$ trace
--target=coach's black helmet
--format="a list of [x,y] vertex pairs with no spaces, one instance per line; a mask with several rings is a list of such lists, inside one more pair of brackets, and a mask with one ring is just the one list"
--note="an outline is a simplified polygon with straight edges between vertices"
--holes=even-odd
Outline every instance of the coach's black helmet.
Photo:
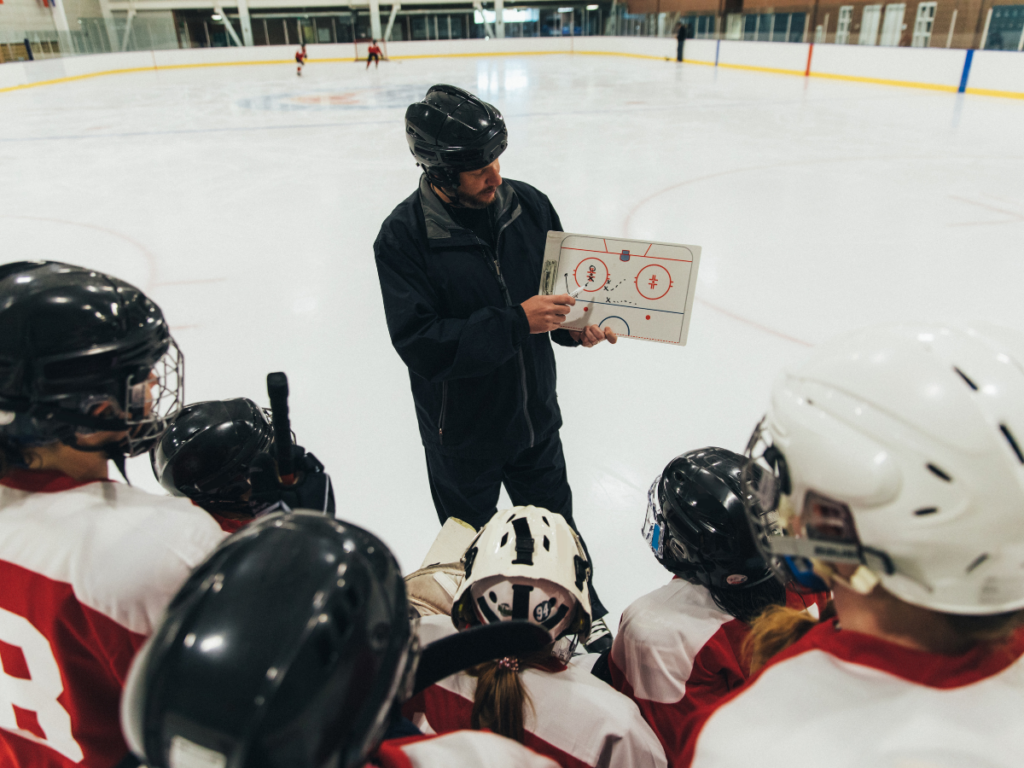
[[456,189],[459,184],[459,173],[483,168],[499,157],[507,147],[507,131],[503,117],[497,109],[465,90],[449,85],[439,84],[431,87],[423,101],[409,105],[405,115],[406,135],[411,152],[431,183],[445,189]]
[[163,619],[133,663],[122,700],[122,728],[132,752],[151,768],[173,768],[184,765],[223,766],[227,768],[350,768],[360,766],[381,741],[395,700],[410,689],[419,652],[408,616],[404,582],[394,557],[381,541],[363,529],[315,513],[301,512],[268,514],[229,538],[196,570],[171,603]]
[[183,387],[183,360],[158,306],[132,285],[103,273],[59,262],[22,262],[0,265],[0,433],[6,446],[16,448],[62,441],[78,448],[74,435],[96,431],[127,432],[127,436],[117,444],[103,447],[110,454],[135,456],[149,450],[165,429],[167,419],[179,410]]
[[229,400],[200,402],[185,407],[174,419],[150,455],[154,474],[163,487],[174,495],[188,497],[208,511],[246,512],[250,510],[248,499],[251,488],[248,478],[249,467],[257,455],[268,452],[273,444],[273,429],[265,411],[248,398],[238,398]]
[[777,582],[756,545],[747,520],[743,502],[741,476],[746,461],[743,456],[723,448],[710,447],[689,452],[673,459],[650,488],[645,533],[659,561],[665,568],[681,577],[708,587],[721,607],[739,618],[748,619],[770,604],[784,602],[784,587]]

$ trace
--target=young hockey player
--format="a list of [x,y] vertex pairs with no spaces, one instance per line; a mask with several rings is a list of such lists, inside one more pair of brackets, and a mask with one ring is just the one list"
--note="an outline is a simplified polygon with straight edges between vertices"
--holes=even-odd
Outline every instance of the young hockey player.
[[[445,678],[408,702],[404,710],[408,716],[422,716],[432,730],[442,733],[465,728],[484,729],[515,739],[566,768],[621,768],[665,766],[664,750],[632,702],[570,660],[578,638],[587,636],[591,614],[587,584],[589,565],[577,536],[562,516],[534,507],[519,507],[498,512],[483,528],[465,556],[465,577],[457,591],[448,631],[517,620],[538,624],[550,633],[553,644],[530,656],[509,656]],[[436,637],[447,617],[424,618],[420,637]]]
[[[303,512],[263,516],[229,539],[200,566],[173,601],[160,627],[134,662],[121,708],[124,731],[134,754],[152,768],[215,767],[262,768],[558,768],[554,763],[498,735],[464,731],[439,737],[424,737],[398,715],[396,704],[424,681],[425,668],[455,670],[466,657],[480,659],[479,648],[426,646],[421,652],[409,619],[402,578],[397,563],[383,542],[360,528],[318,514]],[[529,648],[540,648],[547,636],[533,627],[504,627],[529,630]]]
[[25,768],[112,768],[127,752],[118,724],[117,706],[131,659],[189,573],[224,537],[209,515],[181,499],[155,496],[108,479],[110,459],[123,471],[125,457],[143,454],[160,436],[168,418],[179,406],[183,385],[183,360],[159,308],[136,288],[116,278],[82,268],[51,262],[24,262],[0,265],[0,665],[0,764]]
[[368,50],[366,69],[368,69],[372,61],[377,69],[378,66],[381,58],[382,52],[381,48],[377,44],[377,40],[372,40]]
[[[164,435],[151,452],[151,462],[156,479],[173,495],[187,497],[211,514],[225,531],[234,532],[258,516],[273,511],[298,508],[316,509],[333,516],[335,507],[331,481],[319,460],[299,446],[292,446],[295,465],[299,470],[293,484],[279,483],[273,458],[274,440],[273,428],[266,412],[246,397],[231,400],[202,402],[187,406],[173,419]],[[257,483],[255,491],[249,476],[256,471],[267,476],[272,482]]]
[[746,462],[743,456],[721,448],[703,448],[674,458],[651,486],[643,532],[658,561],[678,578],[639,599],[625,610],[607,664],[613,686],[634,700],[670,756],[681,752],[680,724],[699,705],[715,701],[745,682],[750,670],[743,648],[751,620],[769,606],[790,604],[800,609],[809,608],[815,617],[827,601],[827,594],[806,600],[777,582],[752,538],[742,499],[741,472]]
[[766,556],[783,577],[813,588],[832,587],[836,619],[822,622],[770,661],[739,690],[687,720],[687,748],[677,762],[682,766],[985,766],[992,768],[1019,766],[1024,742],[1019,716],[1024,710],[1024,466],[1024,338],[1018,333],[987,328],[897,326],[871,329],[818,347],[804,363],[791,369],[775,383],[769,412],[749,440],[748,455],[767,471],[750,475],[750,517]]
[[297,64],[297,75],[301,77],[302,73],[303,67],[307,59],[306,44],[302,42],[300,51],[296,52],[295,57]]

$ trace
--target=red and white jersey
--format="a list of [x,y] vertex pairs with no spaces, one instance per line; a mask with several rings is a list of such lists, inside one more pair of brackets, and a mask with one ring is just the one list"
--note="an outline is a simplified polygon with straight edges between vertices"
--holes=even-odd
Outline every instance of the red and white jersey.
[[836,768],[872,766],[892,768],[1018,768],[1024,758],[1024,630],[1006,647],[996,650],[982,646],[962,655],[948,656],[909,649],[869,635],[838,629],[835,620],[821,623],[791,647],[777,655],[741,689],[715,705],[697,711],[686,723],[687,745],[678,766],[765,768]]
[[371,758],[367,768],[558,768],[557,763],[532,751],[517,742],[489,732],[475,731],[456,731],[445,735],[415,736],[385,741]]
[[382,51],[380,47],[372,43],[368,48],[368,54],[373,54],[380,55]]
[[[525,668],[518,673],[533,706],[524,707],[525,745],[537,753],[548,756],[564,768],[656,768],[667,765],[663,748],[633,702],[591,674],[587,668],[571,662],[566,668],[553,659],[550,669]],[[471,728],[471,716],[477,679],[462,671],[437,683],[407,702],[403,710],[408,718],[422,712],[431,730],[440,733]],[[432,641],[454,629],[448,616],[431,616],[421,620],[420,638],[423,643]]]
[[16,471],[0,482],[0,765],[22,768],[112,768],[128,751],[120,733],[118,703],[132,657],[194,567],[223,540],[224,534],[209,515],[183,499],[155,496],[116,482],[80,483],[60,473]]
[[[713,703],[744,683],[749,675],[749,663],[742,653],[742,646],[749,633],[749,626],[721,609],[707,588],[675,577],[670,583],[638,599],[624,611],[609,659],[609,669],[614,687],[635,701],[645,719],[657,735],[670,759],[682,751],[681,724],[697,707]],[[787,602],[790,607],[807,610],[816,618],[826,599],[825,595],[805,598],[787,591]]]

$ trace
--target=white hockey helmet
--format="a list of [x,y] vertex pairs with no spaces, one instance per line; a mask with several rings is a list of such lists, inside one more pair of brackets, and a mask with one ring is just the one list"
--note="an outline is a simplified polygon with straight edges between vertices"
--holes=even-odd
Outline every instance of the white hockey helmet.
[[590,627],[591,608],[587,581],[591,568],[578,537],[562,516],[541,508],[526,506],[500,511],[483,527],[464,558],[466,576],[455,596],[452,614],[453,623],[460,628],[472,625],[514,620],[526,620],[544,627],[554,640],[570,633],[586,637]]
[[773,386],[770,410],[751,438],[747,454],[770,470],[768,481],[747,491],[774,512],[758,513],[758,504],[749,505],[751,524],[768,560],[784,578],[812,581],[824,562],[860,564],[850,583],[866,593],[878,582],[903,601],[937,611],[977,616],[1024,609],[1024,334],[988,326],[891,326],[865,330],[819,347],[803,363],[788,370]]

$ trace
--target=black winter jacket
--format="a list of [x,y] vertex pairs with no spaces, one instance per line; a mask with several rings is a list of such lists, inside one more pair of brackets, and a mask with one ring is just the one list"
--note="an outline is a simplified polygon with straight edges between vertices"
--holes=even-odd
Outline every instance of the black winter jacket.
[[[548,437],[562,425],[556,394],[556,366],[548,334],[532,334],[521,303],[538,293],[547,231],[562,231],[559,219],[547,197],[526,183],[505,179],[496,194],[496,250],[456,223],[422,177],[419,189],[399,205],[384,222],[373,247],[392,344],[408,367],[423,445],[446,455],[504,460]],[[561,345],[576,346],[566,330],[549,334]]]

